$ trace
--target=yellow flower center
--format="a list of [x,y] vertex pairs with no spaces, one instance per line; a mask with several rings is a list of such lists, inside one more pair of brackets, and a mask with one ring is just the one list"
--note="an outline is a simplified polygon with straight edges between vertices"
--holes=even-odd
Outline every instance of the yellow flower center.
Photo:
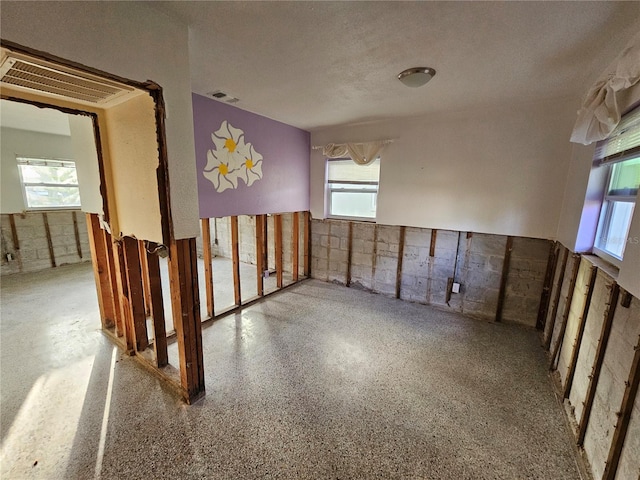
[[227,148],[230,153],[233,153],[235,150],[237,146],[236,142],[231,138],[227,138],[225,142],[225,148]]
[[245,163],[247,168],[250,169],[253,167],[253,163],[251,159],[247,158],[246,159],[246,163]]
[[224,176],[225,176],[229,173],[228,168],[228,166],[222,163],[219,166],[219,172]]

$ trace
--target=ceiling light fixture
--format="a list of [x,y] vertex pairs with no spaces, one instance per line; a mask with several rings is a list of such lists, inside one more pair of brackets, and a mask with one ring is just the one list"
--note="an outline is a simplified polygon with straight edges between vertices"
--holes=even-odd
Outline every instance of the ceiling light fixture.
[[415,67],[404,70],[398,75],[398,79],[405,85],[412,88],[423,86],[435,76],[436,72],[435,70],[429,67]]

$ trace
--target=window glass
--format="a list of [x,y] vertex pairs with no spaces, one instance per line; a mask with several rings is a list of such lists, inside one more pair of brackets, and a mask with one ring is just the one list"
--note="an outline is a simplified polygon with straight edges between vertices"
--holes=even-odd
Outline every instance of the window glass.
[[632,160],[621,162],[613,165],[611,180],[609,186],[608,195],[622,195],[626,196],[633,195],[637,195],[640,184],[640,157]]
[[33,209],[44,208],[67,208],[80,206],[80,197],[75,162],[64,160],[51,160],[19,157],[17,161],[27,208]]
[[380,165],[379,158],[367,165],[359,165],[349,159],[328,160],[326,185],[328,210],[329,216],[368,219],[375,219]]

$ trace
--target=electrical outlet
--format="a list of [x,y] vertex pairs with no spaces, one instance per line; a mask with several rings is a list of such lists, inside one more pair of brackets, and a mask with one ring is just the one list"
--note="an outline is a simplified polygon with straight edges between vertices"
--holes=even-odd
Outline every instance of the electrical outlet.
[[460,289],[461,285],[462,284],[454,282],[452,285],[452,293],[456,293],[456,294],[460,293]]
[[10,262],[14,259],[13,254],[11,253],[7,253],[6,256],[7,261]]

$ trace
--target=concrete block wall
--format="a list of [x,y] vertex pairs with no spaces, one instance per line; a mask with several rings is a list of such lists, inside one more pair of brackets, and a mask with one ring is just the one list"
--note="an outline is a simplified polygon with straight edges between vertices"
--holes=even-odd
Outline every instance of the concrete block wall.
[[[4,214],[0,215],[1,246],[2,256],[0,260],[0,275],[6,275],[16,273],[37,271],[52,268],[51,259],[46,233],[44,218],[42,212],[26,212],[22,214],[13,214],[18,239],[19,249],[14,245],[10,222],[10,215]],[[78,254],[73,219],[73,211],[69,210],[46,212],[51,236],[56,266],[68,264],[91,261],[91,256],[85,214],[75,210],[82,253],[82,258]],[[13,260],[7,260],[7,254],[12,254]]]
[[[595,397],[588,419],[583,448],[594,479],[602,479],[618,421],[625,389],[630,375],[636,347],[640,339],[640,299],[631,296],[629,307],[624,307],[622,303],[625,292],[621,290],[620,296],[615,305],[609,305],[611,291],[615,284],[616,271],[601,260],[591,256],[579,256],[574,260],[572,252],[568,252],[570,256],[563,276],[559,274],[562,254],[559,259],[552,292],[561,287],[561,303],[556,315],[553,331],[549,328],[545,330],[545,337],[553,335],[552,349],[560,333],[564,303],[568,294],[573,262],[580,262],[565,334],[561,340],[562,346],[556,377],[562,391],[566,388],[569,363],[575,348],[579,348],[575,369],[575,373],[567,399],[568,411],[573,424],[578,425],[586,414],[584,404],[590,383],[595,381]],[[615,478],[621,480],[640,478],[640,394],[635,399]],[[602,327],[610,307],[615,308],[610,332],[599,377],[594,378],[592,374],[597,349],[602,337]],[[587,286],[591,268],[597,268],[597,274],[584,326],[584,332],[581,342],[577,342],[578,325],[585,307]],[[547,317],[547,325],[553,319]]]
[[[471,316],[493,320],[496,316],[507,240],[506,236],[442,230],[433,231],[429,229],[383,225],[359,222],[351,222],[352,234],[351,249],[349,250],[349,222],[340,220],[313,220],[311,229],[312,251],[312,277],[319,279],[349,285],[395,297],[399,278],[399,299],[440,306]],[[510,266],[506,281],[503,320],[535,326],[551,243],[547,240],[514,238]],[[447,304],[447,284],[450,277],[462,286],[459,294],[452,294]],[[346,278],[350,259],[350,279]],[[402,255],[399,269],[399,259],[402,248]],[[435,237],[435,245],[430,244]]]
[[[254,215],[240,215],[238,219],[239,249],[240,262],[256,265],[256,220]],[[210,219],[210,233],[212,245],[212,255],[217,257],[232,258],[231,225],[231,217]],[[283,245],[283,271],[292,272],[293,260],[292,256],[293,248],[292,228],[293,224],[293,213],[282,213]],[[275,237],[274,216],[270,214],[267,218],[267,241],[268,269],[275,269]],[[299,273],[302,274],[304,253],[303,243],[304,233],[303,216],[299,213],[299,234],[298,238],[299,252]],[[198,255],[202,257],[202,233],[196,241]]]

